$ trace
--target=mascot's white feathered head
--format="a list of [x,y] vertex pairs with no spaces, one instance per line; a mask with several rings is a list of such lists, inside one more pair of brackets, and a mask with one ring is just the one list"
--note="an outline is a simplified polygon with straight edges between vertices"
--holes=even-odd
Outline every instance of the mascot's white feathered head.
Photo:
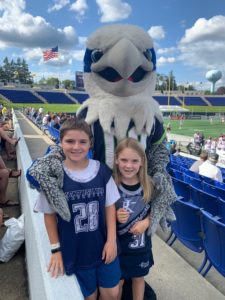
[[152,40],[148,33],[141,28],[133,25],[124,25],[118,24],[102,27],[92,34],[87,41],[87,47],[84,58],[84,80],[85,88],[90,97],[82,106],[80,110],[88,107],[88,112],[86,120],[90,125],[98,119],[99,119],[104,131],[109,133],[112,132],[112,123],[114,123],[114,133],[118,139],[124,138],[131,119],[134,123],[137,134],[144,132],[150,134],[155,116],[161,121],[161,114],[159,110],[158,105],[152,97],[155,88],[156,74],[156,57]]

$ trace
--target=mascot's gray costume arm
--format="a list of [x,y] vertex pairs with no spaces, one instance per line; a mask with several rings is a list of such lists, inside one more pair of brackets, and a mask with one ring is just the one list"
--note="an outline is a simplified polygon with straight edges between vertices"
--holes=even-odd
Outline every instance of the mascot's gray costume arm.
[[77,113],[78,117],[83,118],[92,126],[94,137],[94,158],[106,163],[110,167],[112,167],[114,158],[114,150],[117,143],[122,139],[128,136],[133,137],[138,139],[146,149],[149,166],[149,173],[152,177],[158,192],[152,203],[151,219],[152,221],[148,233],[154,233],[159,222],[164,228],[166,224],[165,218],[172,220],[174,216],[169,206],[176,198],[170,178],[166,171],[166,166],[168,162],[168,152],[162,142],[165,133],[163,127],[162,117],[157,103],[152,97],[155,88],[156,72],[156,58],[151,37],[141,28],[131,25],[121,25],[117,24],[103,27],[96,31],[87,41],[87,47],[84,58],[84,78],[85,88],[90,97],[82,104]]

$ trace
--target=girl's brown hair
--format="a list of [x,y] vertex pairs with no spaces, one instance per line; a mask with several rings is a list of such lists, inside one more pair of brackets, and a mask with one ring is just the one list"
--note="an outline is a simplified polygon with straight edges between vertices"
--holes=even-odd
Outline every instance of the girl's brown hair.
[[65,135],[67,131],[72,130],[76,130],[85,132],[88,136],[90,140],[92,146],[92,143],[93,137],[92,132],[90,126],[83,120],[85,119],[70,118],[63,123],[60,128],[60,141],[62,141],[62,140]]
[[116,163],[116,159],[118,159],[120,152],[127,148],[134,150],[140,157],[142,161],[142,164],[137,175],[141,186],[142,185],[144,197],[143,195],[144,200],[146,203],[150,201],[153,191],[153,186],[152,181],[150,177],[147,173],[147,158],[144,150],[142,146],[138,141],[133,138],[126,138],[119,142],[119,143],[116,148],[115,152],[114,163],[113,171],[116,184],[118,185],[122,182],[122,177],[118,167]]

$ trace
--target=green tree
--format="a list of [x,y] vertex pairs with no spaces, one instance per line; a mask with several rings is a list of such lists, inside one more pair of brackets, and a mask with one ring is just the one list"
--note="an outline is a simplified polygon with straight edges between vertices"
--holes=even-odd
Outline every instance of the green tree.
[[46,84],[52,86],[56,87],[54,88],[59,88],[59,86],[60,82],[58,78],[52,77],[46,79]]
[[67,80],[63,80],[62,83],[65,89],[74,89],[75,83],[75,81],[73,80],[65,79]]

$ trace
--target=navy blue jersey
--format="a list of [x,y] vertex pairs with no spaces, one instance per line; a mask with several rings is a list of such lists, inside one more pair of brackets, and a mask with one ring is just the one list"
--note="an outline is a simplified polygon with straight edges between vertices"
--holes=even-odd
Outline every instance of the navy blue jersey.
[[138,221],[145,219],[150,212],[150,204],[144,202],[143,195],[143,191],[141,185],[137,190],[133,191],[132,190],[128,190],[123,186],[121,185],[118,187],[121,197],[116,203],[116,209],[123,208],[127,210],[130,214],[129,218],[125,224],[118,223],[117,226],[118,241],[119,239],[122,254],[127,254],[131,253],[139,255],[139,254],[144,252],[148,252],[151,245],[151,240],[147,235],[147,231],[141,235],[134,235],[128,232],[134,224]]
[[71,215],[71,222],[64,221],[58,214],[58,226],[59,238],[61,246],[65,271],[67,275],[73,274],[76,270],[94,267],[102,262],[102,251],[106,241],[107,237],[105,214],[106,185],[111,177],[111,170],[106,166],[101,164],[97,175],[91,180],[87,182],[77,182],[68,177],[68,176],[64,171],[64,181],[63,190],[67,199]]
[[116,206],[117,209],[124,208],[130,212],[129,220],[124,224],[118,223],[117,228],[118,238],[120,245],[120,253],[119,257],[121,269],[121,279],[127,279],[136,277],[140,277],[144,276],[148,274],[150,268],[154,263],[151,246],[151,238],[147,234],[147,229],[142,235],[136,235],[129,233],[130,228],[138,221],[143,220],[150,212],[150,205],[145,203],[143,199],[143,193],[142,189],[139,184],[136,189],[133,189],[137,186],[127,186],[123,184],[119,187],[121,198],[117,201]]

